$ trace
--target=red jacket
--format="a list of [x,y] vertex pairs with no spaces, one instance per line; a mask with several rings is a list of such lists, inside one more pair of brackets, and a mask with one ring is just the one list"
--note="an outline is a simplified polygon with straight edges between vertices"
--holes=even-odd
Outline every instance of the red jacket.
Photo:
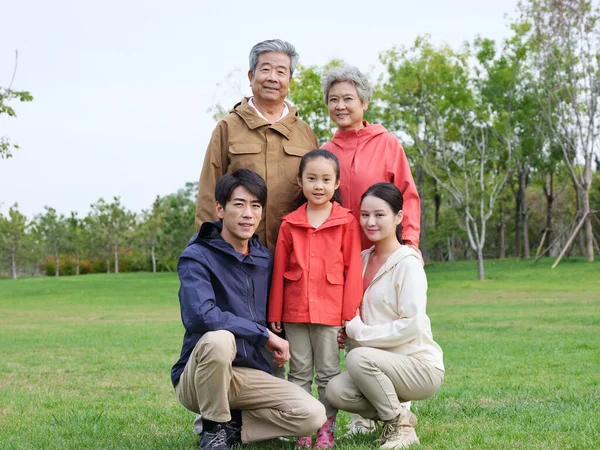
[[340,326],[343,320],[352,320],[362,300],[362,285],[359,225],[349,210],[334,202],[331,214],[323,224],[315,229],[308,221],[306,204],[283,218],[277,241],[269,302],[268,322],[278,322],[309,323],[336,326]]
[[[360,199],[364,192],[372,185],[378,182],[392,182],[399,188],[403,195],[404,202],[403,206],[402,237],[405,243],[418,246],[420,230],[420,200],[405,153],[397,137],[388,132],[382,125],[363,123],[367,126],[359,130],[337,131],[331,141],[322,146],[333,153],[338,157],[341,171],[340,178],[341,182],[340,189],[343,204],[353,212],[355,218],[360,222]],[[374,244],[361,232],[362,249],[369,248]]]

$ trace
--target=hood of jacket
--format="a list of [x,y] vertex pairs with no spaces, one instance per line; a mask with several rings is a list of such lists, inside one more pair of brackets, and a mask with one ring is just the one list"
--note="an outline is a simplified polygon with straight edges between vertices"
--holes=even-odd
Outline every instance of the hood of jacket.
[[358,130],[351,130],[343,131],[338,129],[335,133],[331,141],[342,148],[349,148],[345,143],[346,141],[357,142],[359,147],[363,145],[370,140],[380,135],[388,132],[384,126],[380,124],[370,124],[363,120],[365,127]]
[[[398,249],[393,252],[375,275],[372,281],[373,282],[387,272],[391,270],[403,260],[407,258],[414,257],[420,261],[420,254],[408,245],[401,245]],[[362,252],[363,270],[363,276],[366,265],[365,263],[374,251],[375,247],[373,245],[372,247]]]
[[[320,230],[332,226],[336,226],[348,223],[348,217],[352,212],[348,209],[343,207],[338,203],[334,201],[332,204],[332,209],[328,218],[319,227]],[[308,222],[307,207],[307,202],[299,208],[283,217],[282,221],[288,222],[289,224],[300,227],[309,228],[315,228]]]

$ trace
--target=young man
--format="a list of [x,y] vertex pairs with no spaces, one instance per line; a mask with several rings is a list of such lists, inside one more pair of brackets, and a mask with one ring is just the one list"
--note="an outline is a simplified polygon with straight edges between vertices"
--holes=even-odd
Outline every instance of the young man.
[[[180,281],[179,299],[185,332],[180,360],[173,367],[171,374],[177,397],[186,408],[201,415],[204,429],[200,442],[201,450],[226,450],[236,443],[256,441],[282,436],[303,436],[316,431],[326,420],[324,408],[316,399],[291,383],[272,376],[269,362],[262,356],[262,346],[271,352],[276,363],[283,366],[289,358],[288,343],[268,330],[265,321],[272,257],[254,233],[261,219],[266,200],[266,184],[258,174],[246,169],[239,169],[218,179],[215,190],[217,222],[205,222],[181,255],[178,266]],[[242,411],[232,417],[232,409]]]

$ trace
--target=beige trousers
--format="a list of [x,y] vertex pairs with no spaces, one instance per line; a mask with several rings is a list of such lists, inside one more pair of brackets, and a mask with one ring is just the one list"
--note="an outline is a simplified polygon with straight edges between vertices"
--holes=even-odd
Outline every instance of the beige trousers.
[[281,436],[304,436],[315,432],[326,420],[324,408],[315,398],[293,384],[275,377],[260,370],[242,367],[231,367],[236,354],[236,346],[233,334],[224,330],[204,334],[195,347],[175,389],[177,397],[183,406],[209,420],[220,422],[225,422],[231,420],[230,409],[242,409],[242,442],[259,441]]
[[325,395],[327,385],[330,380],[340,373],[340,351],[337,341],[337,337],[340,327],[326,325],[303,323],[285,323],[283,324],[290,348],[290,356],[288,380],[310,393],[314,376],[317,386],[319,399],[325,407],[327,418],[336,415],[337,409],[330,404]]
[[385,350],[365,347],[358,347],[349,352],[346,358],[346,371],[335,377],[329,382],[326,395],[328,400],[334,407],[372,419],[386,421],[395,418],[405,408],[400,404],[405,401],[425,399],[433,395],[439,390],[444,378],[444,372],[414,357],[395,354]]

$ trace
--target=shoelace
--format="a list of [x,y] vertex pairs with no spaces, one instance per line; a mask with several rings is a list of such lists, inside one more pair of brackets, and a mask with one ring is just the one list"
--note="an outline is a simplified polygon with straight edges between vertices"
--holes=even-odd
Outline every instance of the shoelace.
[[215,435],[215,436],[210,442],[211,445],[216,447],[222,445],[227,446],[226,437],[226,433],[224,429],[220,429]]

